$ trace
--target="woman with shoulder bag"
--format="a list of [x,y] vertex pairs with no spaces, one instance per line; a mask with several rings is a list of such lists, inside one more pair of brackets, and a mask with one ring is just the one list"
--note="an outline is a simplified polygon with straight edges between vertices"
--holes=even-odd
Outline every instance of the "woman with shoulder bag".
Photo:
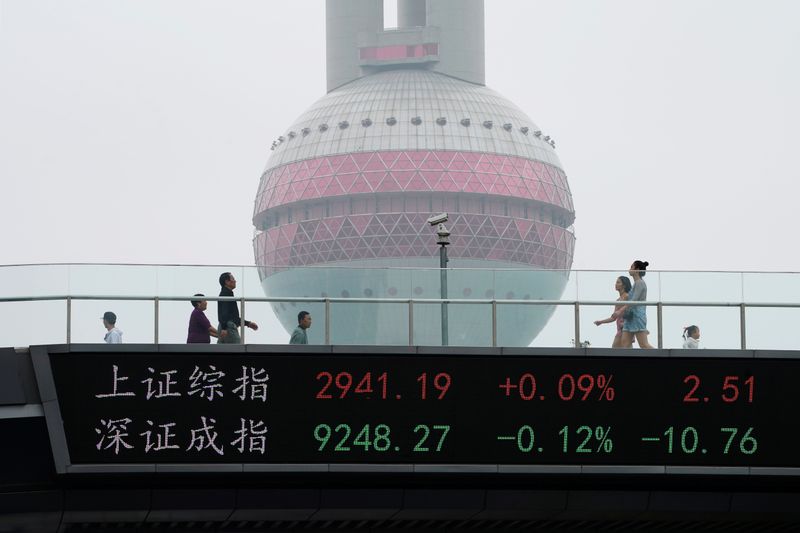
[[[647,329],[646,307],[643,305],[637,305],[633,306],[625,306],[622,311],[623,321],[622,348],[631,348],[635,338],[640,347],[646,349],[653,349],[648,340],[649,331]],[[634,279],[633,287],[628,299],[630,301],[647,301],[647,286],[643,278],[646,273],[646,268],[650,264],[646,261],[635,260],[629,270],[629,275]]]

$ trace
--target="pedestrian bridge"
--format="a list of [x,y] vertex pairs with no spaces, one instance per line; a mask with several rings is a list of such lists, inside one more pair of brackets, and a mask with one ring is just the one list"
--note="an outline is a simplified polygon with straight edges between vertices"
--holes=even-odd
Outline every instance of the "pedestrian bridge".
[[[603,347],[613,336],[613,326],[594,326],[593,321],[611,314],[614,272],[570,272],[563,297],[553,300],[506,298],[413,298],[413,282],[394,297],[262,296],[256,271],[247,268],[115,265],[39,265],[3,267],[14,284],[1,297],[0,363],[0,531],[104,531],[108,528],[201,531],[498,529],[555,531],[642,530],[786,531],[800,519],[800,460],[796,452],[796,377],[800,370],[800,354],[787,332],[797,314],[798,274],[648,272],[648,311],[655,350],[619,350]],[[187,302],[197,291],[212,295],[217,276],[227,270],[239,278],[236,297],[245,317],[261,324],[241,345],[186,345]],[[337,324],[354,304],[401,307],[406,320],[395,325],[394,343],[350,345],[339,342]],[[420,318],[439,316],[443,304],[452,315],[465,306],[481,309],[489,325],[483,345],[443,346],[415,342],[441,333],[441,320],[431,325]],[[550,306],[553,318],[531,346],[513,346],[501,327],[503,307]],[[269,320],[273,305],[313,312],[312,345],[288,346],[282,324]],[[125,344],[105,345],[99,317],[110,308],[117,313]],[[680,350],[680,331],[691,322],[702,326],[701,350]],[[783,286],[787,291],[763,302],[764,286]],[[420,279],[413,271],[387,273],[387,278]],[[510,275],[499,271],[480,274],[487,279]],[[436,314],[418,311],[432,305]]]
[[[99,318],[108,310],[116,311],[126,343],[184,343],[192,295],[202,292],[210,302],[208,316],[215,323],[219,273],[230,270],[239,281],[235,294],[245,317],[260,324],[259,332],[243,331],[245,344],[285,344],[300,309],[311,311],[313,319],[308,341],[318,345],[442,345],[442,311],[448,312],[447,344],[476,347],[523,347],[610,346],[615,333],[613,325],[595,326],[593,321],[610,316],[616,296],[614,282],[624,271],[559,271],[447,269],[450,289],[446,301],[440,298],[441,269],[403,268],[352,268],[326,267],[297,269],[302,280],[336,280],[338,291],[301,288],[296,293],[265,296],[257,267],[227,266],[61,264],[1,266],[5,279],[14,280],[0,290],[0,346],[24,346],[39,344],[102,342],[104,332]],[[800,273],[752,272],[649,272],[646,277],[649,291],[646,303],[651,345],[668,349],[681,347],[683,327],[694,324],[702,329],[701,347],[711,349],[791,350],[797,347],[789,332],[800,319]],[[566,280],[562,295],[545,298],[534,290],[554,279]],[[517,335],[529,319],[542,322],[536,338]],[[369,323],[370,336],[353,336],[352,323]]]

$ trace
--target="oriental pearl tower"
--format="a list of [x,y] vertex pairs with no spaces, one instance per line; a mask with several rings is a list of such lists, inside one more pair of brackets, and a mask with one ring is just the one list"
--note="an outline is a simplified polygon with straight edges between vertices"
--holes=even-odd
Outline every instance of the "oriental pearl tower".
[[[435,232],[425,221],[434,214],[448,212],[450,229],[448,298],[502,300],[497,306],[498,345],[528,346],[555,310],[548,306],[513,304],[527,300],[551,300],[561,298],[574,254],[574,209],[570,189],[552,140],[520,108],[484,84],[484,0],[398,0],[398,28],[384,28],[383,0],[326,0],[327,92],[277,138],[258,188],[253,216],[255,258],[266,296],[360,299],[359,302],[332,302],[329,312],[332,344],[408,344],[408,322],[412,320],[414,344],[440,345],[440,304],[415,303],[411,314],[406,303],[375,304],[368,298],[435,299],[440,295],[439,259]],[[462,304],[449,303],[449,344],[478,346],[491,344],[491,306]],[[298,310],[307,308],[315,317],[310,342],[322,342],[323,304],[277,303],[271,306],[288,332],[296,326]]]

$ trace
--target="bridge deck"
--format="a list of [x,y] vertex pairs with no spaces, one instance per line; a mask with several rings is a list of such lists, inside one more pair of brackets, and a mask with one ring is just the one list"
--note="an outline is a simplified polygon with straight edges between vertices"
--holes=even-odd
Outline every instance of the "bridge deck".
[[[577,531],[605,527],[670,531],[676,528],[783,531],[800,518],[800,459],[794,459],[793,389],[789,387],[800,352],[655,350],[564,349],[296,346],[56,345],[0,351],[0,526],[24,531],[101,530],[110,524],[158,531],[173,528],[231,531],[413,528],[496,528]],[[266,457],[255,447],[247,457],[236,451],[235,430],[217,444],[229,454],[197,453],[187,439],[173,455],[156,458],[157,449],[145,450],[143,426],[126,428],[132,449],[108,447],[99,415],[132,418],[174,413],[176,443],[187,419],[216,416],[223,436],[223,416],[238,419],[273,410],[265,416],[272,440]],[[269,403],[235,398],[232,380],[213,401],[191,395],[179,373],[210,364],[225,373],[259,364],[270,373]],[[172,405],[146,400],[146,376],[175,367],[174,392],[185,395]],[[648,419],[671,424],[666,432],[647,434],[662,439],[660,452],[631,441],[631,428],[648,428]],[[363,430],[365,421],[390,425],[397,453]],[[337,421],[362,431],[361,439],[328,443],[326,424],[333,432]],[[137,398],[111,398],[127,402],[123,413],[99,396],[130,386]],[[389,393],[382,399],[377,371],[386,372]],[[437,438],[442,457],[434,458],[437,440],[417,441],[426,429]],[[715,449],[708,432],[726,428]],[[412,460],[398,448],[415,446],[421,452]],[[494,438],[506,421],[510,439]],[[371,371],[373,376],[368,399],[364,375]],[[745,381],[754,375],[752,401]],[[538,380],[536,399],[528,375]],[[678,399],[658,400],[673,390]],[[418,427],[403,438],[401,428]],[[426,384],[416,379],[428,370]],[[365,453],[353,452],[366,441]],[[380,447],[389,455],[376,459]]]

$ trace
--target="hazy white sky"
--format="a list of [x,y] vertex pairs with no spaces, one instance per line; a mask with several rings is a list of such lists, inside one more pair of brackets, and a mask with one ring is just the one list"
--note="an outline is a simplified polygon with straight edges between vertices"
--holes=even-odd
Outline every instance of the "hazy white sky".
[[[318,0],[267,1],[263,0],[0,0],[0,180],[2,191],[0,264],[35,262],[96,262],[253,264],[251,213],[258,180],[270,154],[269,146],[303,110],[324,93],[324,1]],[[651,261],[651,269],[798,270],[800,257],[796,244],[800,138],[800,3],[793,0],[615,0],[593,1],[486,0],[487,84],[516,103],[555,139],[575,199],[577,245],[574,267],[625,269],[635,257]]]

